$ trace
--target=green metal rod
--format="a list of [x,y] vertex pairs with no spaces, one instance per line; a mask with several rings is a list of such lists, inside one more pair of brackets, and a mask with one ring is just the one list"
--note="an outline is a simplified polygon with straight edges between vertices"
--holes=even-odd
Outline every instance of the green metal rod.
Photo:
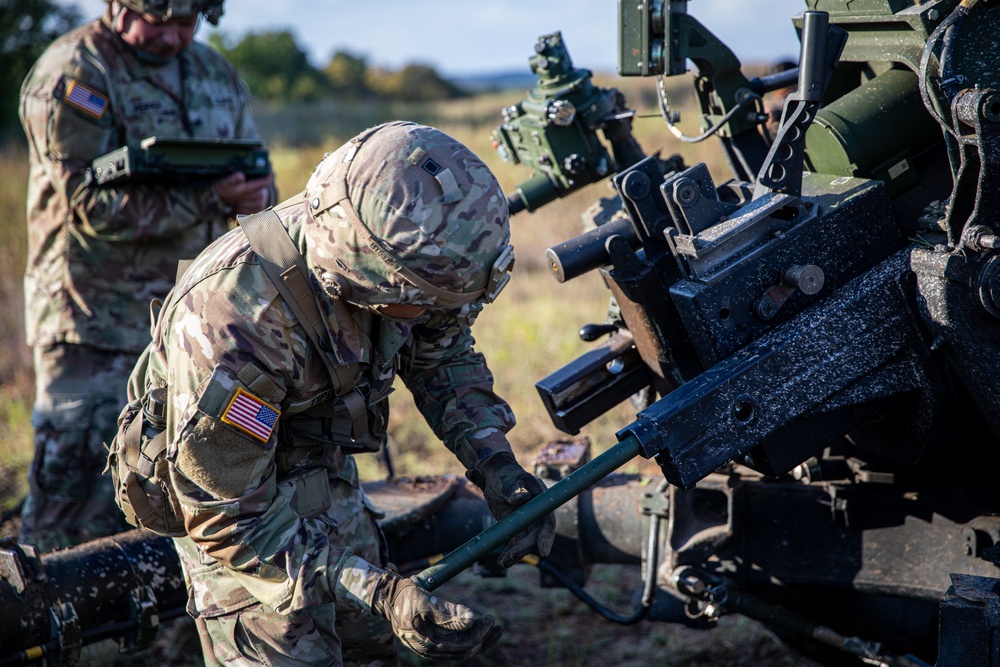
[[542,517],[562,505],[641,453],[641,445],[634,436],[630,436],[572,473],[501,520],[447,555],[435,564],[412,577],[418,586],[428,591],[432,591],[490,553],[513,536],[521,532]]

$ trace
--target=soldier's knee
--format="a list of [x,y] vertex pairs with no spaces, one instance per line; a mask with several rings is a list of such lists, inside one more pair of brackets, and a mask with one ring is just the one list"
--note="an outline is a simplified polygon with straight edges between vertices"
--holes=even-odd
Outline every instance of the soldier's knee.
[[31,470],[33,492],[37,491],[68,498],[83,497],[87,490],[86,480],[93,474],[89,460],[88,435],[91,424],[91,401],[89,396],[78,394],[41,395],[33,408],[32,422],[35,432],[35,455]]

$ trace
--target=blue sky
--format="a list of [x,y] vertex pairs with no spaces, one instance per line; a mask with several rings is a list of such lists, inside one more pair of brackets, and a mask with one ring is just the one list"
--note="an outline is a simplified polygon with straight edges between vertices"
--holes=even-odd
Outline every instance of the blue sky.
[[[576,66],[612,73],[617,67],[617,0],[368,0],[228,0],[219,29],[236,37],[249,32],[288,28],[316,65],[324,65],[335,50],[342,49],[367,56],[370,64],[397,67],[414,61],[429,64],[448,76],[528,70],[527,61],[537,37],[560,29]],[[806,9],[804,0],[690,0],[687,11],[728,44],[743,62],[768,62],[797,55],[798,45],[790,18]],[[103,0],[75,0],[85,16],[97,16],[105,6]],[[201,29],[203,38],[212,28],[206,23]]]

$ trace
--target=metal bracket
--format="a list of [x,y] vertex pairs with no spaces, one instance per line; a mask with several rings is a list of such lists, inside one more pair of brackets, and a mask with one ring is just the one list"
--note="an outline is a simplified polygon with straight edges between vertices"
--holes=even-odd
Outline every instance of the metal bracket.
[[160,624],[156,596],[151,586],[141,586],[132,590],[129,595],[130,617],[135,625],[133,631],[120,638],[120,645],[122,652],[130,653],[150,647],[156,639]]
[[818,293],[822,288],[825,278],[823,271],[820,267],[814,265],[794,266],[787,267],[782,273],[781,282],[772,286],[760,297],[755,301],[753,309],[756,316],[765,321],[773,319],[784,304],[798,289],[808,296]]
[[821,503],[830,507],[832,521],[838,521],[845,527],[849,527],[850,523],[848,511],[848,500],[843,497],[838,497],[838,487],[835,485],[827,485],[827,491],[829,495],[829,502],[820,501]]
[[798,90],[787,97],[777,135],[758,174],[753,196],[755,200],[769,193],[776,192],[800,196],[802,188],[802,176],[805,153],[805,132],[814,119],[832,75],[847,42],[847,33],[839,27],[829,25],[829,16],[826,12],[806,11],[803,15],[803,21]]
[[940,604],[938,667],[984,667],[997,664],[998,640],[1000,636],[1000,579],[967,575],[951,574],[952,586]]
[[971,89],[959,93],[952,102],[952,112],[961,161],[947,209],[945,228],[948,234],[949,245],[956,247],[964,244],[977,251],[985,235],[971,232],[977,226],[987,227],[995,236],[1000,230],[996,212],[1000,209],[1000,194],[996,185],[1000,182],[1000,92],[995,89]]
[[56,663],[62,667],[72,666],[79,663],[83,643],[81,629],[78,615],[71,603],[57,603],[49,609],[53,640],[58,643],[58,658]]

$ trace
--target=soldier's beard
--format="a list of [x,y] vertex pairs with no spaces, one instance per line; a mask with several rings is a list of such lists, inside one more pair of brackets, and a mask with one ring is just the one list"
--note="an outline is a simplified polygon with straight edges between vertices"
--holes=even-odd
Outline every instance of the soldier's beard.
[[160,67],[165,66],[173,62],[184,50],[183,48],[172,54],[167,55],[141,49],[135,47],[131,47],[137,58],[142,62],[147,65],[155,67]]
[[132,21],[144,21],[139,15],[118,2],[113,2],[109,8],[112,29],[122,41],[136,56],[144,64],[155,67],[161,67],[172,63],[189,46],[183,40],[179,43],[164,42],[157,38],[147,39],[139,34],[126,36],[131,30],[130,24],[126,22],[127,17],[132,16]]

